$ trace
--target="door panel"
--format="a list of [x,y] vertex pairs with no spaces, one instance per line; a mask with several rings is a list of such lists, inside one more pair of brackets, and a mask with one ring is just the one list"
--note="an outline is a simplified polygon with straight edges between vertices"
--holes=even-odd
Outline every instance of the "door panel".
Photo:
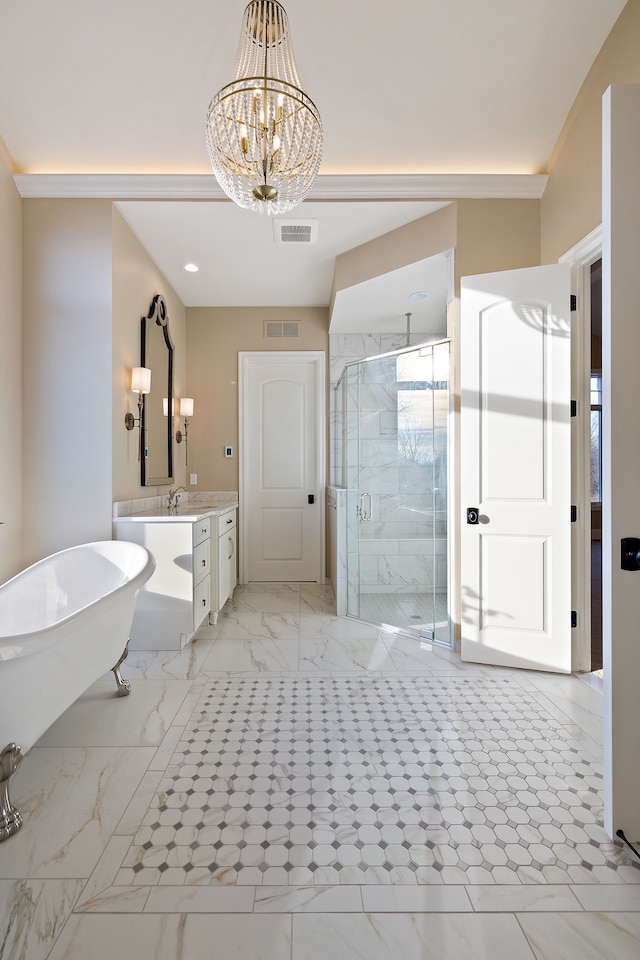
[[324,581],[324,354],[317,352],[293,352],[240,354],[241,449],[242,581]]
[[263,434],[259,437],[261,449],[262,490],[294,490],[301,491],[305,489],[305,390],[306,384],[295,380],[271,380],[261,385],[260,412]]
[[461,525],[462,624],[462,658],[471,661],[560,672],[571,671],[570,550],[570,284],[567,264],[465,278],[462,282],[461,347],[461,488],[463,507],[479,508],[479,523]]

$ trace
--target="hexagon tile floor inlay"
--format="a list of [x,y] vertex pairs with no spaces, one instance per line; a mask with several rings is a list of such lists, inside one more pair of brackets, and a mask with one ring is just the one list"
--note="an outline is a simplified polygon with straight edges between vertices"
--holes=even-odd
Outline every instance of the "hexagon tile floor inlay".
[[576,883],[613,882],[618,866],[630,862],[607,837],[602,826],[602,769],[533,695],[508,677],[470,679],[414,677],[307,677],[213,678],[207,685],[117,876],[116,884],[267,884]]

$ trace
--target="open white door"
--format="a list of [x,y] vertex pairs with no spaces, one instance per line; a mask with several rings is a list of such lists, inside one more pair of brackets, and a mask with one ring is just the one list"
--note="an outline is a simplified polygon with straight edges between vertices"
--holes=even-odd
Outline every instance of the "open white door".
[[463,278],[461,296],[461,490],[463,513],[461,520],[462,659],[476,662],[557,672],[571,672],[570,437],[570,270],[567,264],[555,265]]
[[324,462],[325,439],[324,396],[325,387],[324,352],[285,352],[239,353],[240,377],[239,388],[241,433],[240,442],[241,467],[240,512],[242,534],[241,581],[325,581],[324,527],[324,495],[325,485]]

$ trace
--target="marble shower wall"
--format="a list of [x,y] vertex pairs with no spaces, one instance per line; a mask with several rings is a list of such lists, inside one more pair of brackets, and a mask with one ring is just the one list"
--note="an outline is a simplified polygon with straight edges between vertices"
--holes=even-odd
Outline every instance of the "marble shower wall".
[[330,361],[330,446],[331,456],[330,472],[331,482],[339,486],[345,486],[343,474],[343,455],[340,440],[341,434],[338,428],[339,424],[340,410],[336,410],[336,388],[346,364],[401,349],[407,346],[426,342],[430,339],[440,339],[440,335],[428,336],[421,334],[411,334],[409,345],[405,334],[330,334],[329,339]]
[[[366,593],[410,594],[432,592],[447,594],[447,532],[446,503],[439,513],[434,510],[432,465],[399,456],[398,417],[398,386],[395,362],[372,360],[358,368],[358,376],[346,374],[346,386],[339,391],[332,389],[332,426],[333,476],[337,484],[346,487],[347,561],[348,590]],[[339,379],[346,363],[404,347],[405,337],[338,335],[330,338],[332,379]],[[371,492],[371,520],[361,524],[355,514],[360,491]],[[415,337],[416,342],[424,342],[423,338]]]

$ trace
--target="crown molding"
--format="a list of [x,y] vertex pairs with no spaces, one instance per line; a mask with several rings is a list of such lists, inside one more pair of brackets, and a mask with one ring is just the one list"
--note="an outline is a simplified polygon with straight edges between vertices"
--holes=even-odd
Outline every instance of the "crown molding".
[[[318,201],[473,199],[541,199],[548,175],[491,174],[428,175],[318,175],[308,199]],[[212,174],[200,175],[15,174],[13,179],[22,198],[31,198],[149,200],[228,200]]]

